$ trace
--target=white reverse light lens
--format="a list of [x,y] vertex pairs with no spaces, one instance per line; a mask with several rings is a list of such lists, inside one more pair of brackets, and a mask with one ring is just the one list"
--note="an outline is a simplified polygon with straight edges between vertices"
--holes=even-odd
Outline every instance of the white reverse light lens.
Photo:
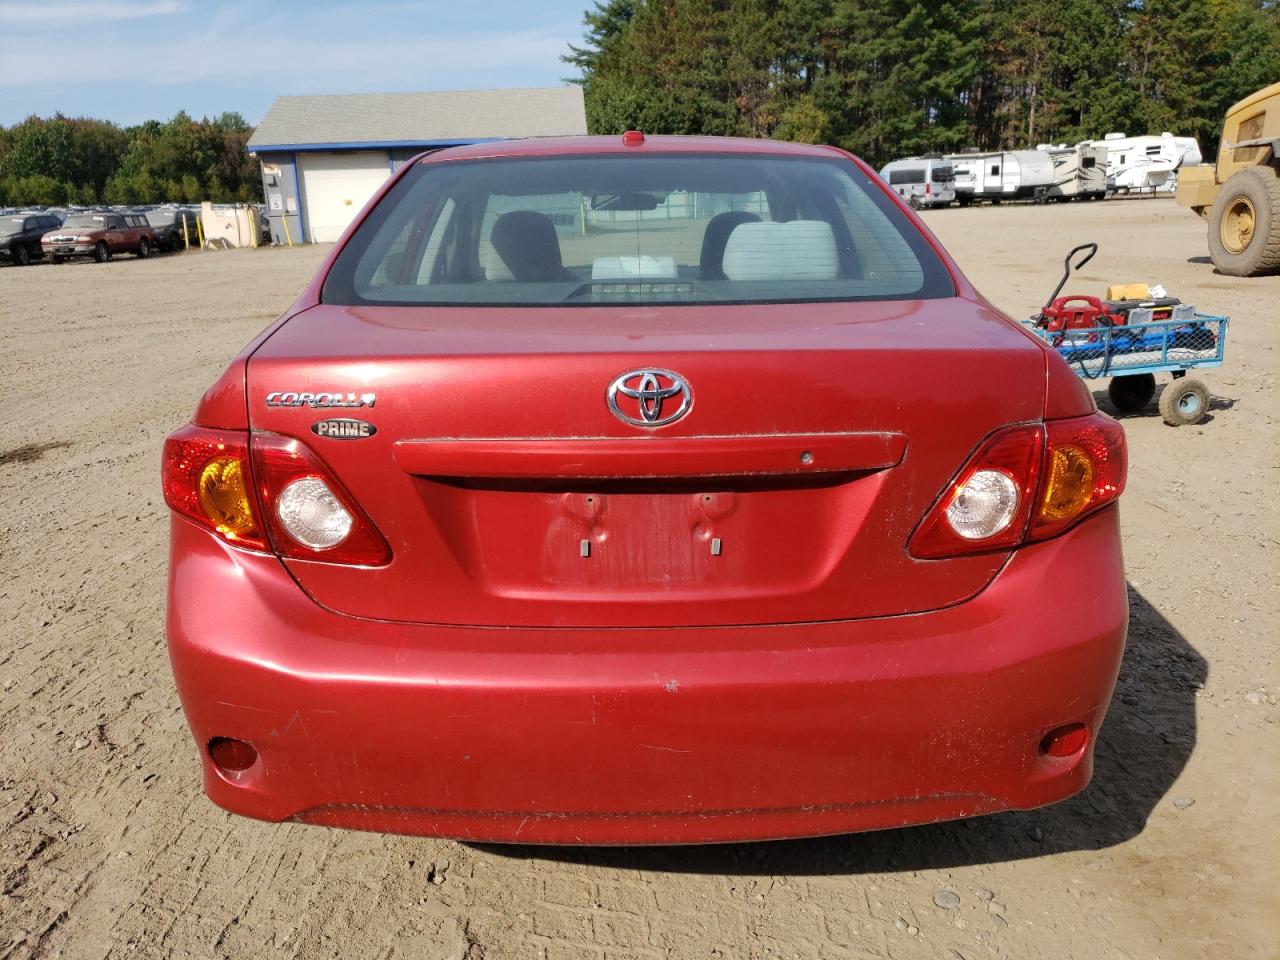
[[315,476],[301,478],[290,483],[280,492],[276,507],[277,515],[285,530],[298,542],[314,550],[328,549],[338,545],[349,535],[354,521],[322,479]]
[[1012,478],[1001,470],[985,469],[974,472],[958,490],[946,510],[947,521],[956,534],[968,540],[981,540],[991,537],[1005,529],[1012,520],[1018,505],[1018,489]]

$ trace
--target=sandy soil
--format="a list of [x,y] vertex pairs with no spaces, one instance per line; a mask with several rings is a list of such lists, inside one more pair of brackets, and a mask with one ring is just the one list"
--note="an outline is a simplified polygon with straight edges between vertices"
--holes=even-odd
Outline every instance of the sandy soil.
[[[927,218],[981,288],[1008,311],[1026,314],[1046,296],[1068,246],[1096,238],[1103,250],[1074,289],[1100,290],[1107,281],[1154,280],[1203,308],[1232,315],[1228,365],[1205,375],[1215,394],[1212,419],[1197,428],[1167,428],[1154,411],[1125,419],[1133,465],[1122,512],[1134,618],[1118,694],[1098,748],[1097,777],[1081,796],[1049,809],[924,828],[801,842],[664,850],[513,850],[236,820],[201,796],[197,764],[168,671],[162,624],[167,518],[158,488],[159,445],[238,348],[289,302],[318,264],[322,249],[231,252],[0,270],[0,687],[0,957],[502,958],[507,957],[1263,958],[1280,956],[1280,752],[1277,748],[1280,617],[1280,390],[1280,277],[1240,281],[1211,272],[1201,223],[1166,200],[936,211]],[[1062,570],[1063,589],[1088,590],[1089,570]]]

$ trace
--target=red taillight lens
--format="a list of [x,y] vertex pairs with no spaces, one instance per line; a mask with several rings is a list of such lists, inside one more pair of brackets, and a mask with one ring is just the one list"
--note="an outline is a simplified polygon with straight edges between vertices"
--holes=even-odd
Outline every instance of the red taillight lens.
[[1027,534],[1027,540],[1041,540],[1057,535],[1098,510],[1117,500],[1124,488],[1127,476],[1127,448],[1123,429],[1118,422],[1102,414],[1049,422],[1046,458],[1036,511]]
[[944,491],[911,538],[909,550],[913,556],[928,559],[1008,549],[1021,542],[1035,497],[1042,453],[1043,427],[1037,423],[999,429],[983,443]]
[[390,549],[371,521],[334,475],[305,444],[296,439],[272,434],[254,433],[251,444],[253,475],[264,516],[264,525],[272,547],[283,557],[366,566],[384,565],[391,559]]
[[909,553],[918,558],[931,559],[1010,549],[1023,543],[1054,537],[1116,500],[1124,489],[1127,472],[1127,451],[1122,426],[1102,413],[1084,417],[1004,428],[991,435],[970,458],[925,517],[908,544]]
[[188,425],[166,438],[162,466],[162,485],[166,503],[176,512],[215,532],[229,542],[258,550],[269,549],[258,517],[250,479],[248,433],[211,429]]

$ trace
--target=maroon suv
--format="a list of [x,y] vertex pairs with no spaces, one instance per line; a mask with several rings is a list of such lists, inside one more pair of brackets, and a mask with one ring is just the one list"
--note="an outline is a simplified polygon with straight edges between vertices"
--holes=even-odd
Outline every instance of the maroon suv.
[[71,214],[60,227],[45,234],[40,241],[44,252],[54,264],[73,257],[91,257],[98,262],[106,262],[114,253],[132,252],[140,258],[146,258],[156,246],[155,234],[144,215],[103,211]]

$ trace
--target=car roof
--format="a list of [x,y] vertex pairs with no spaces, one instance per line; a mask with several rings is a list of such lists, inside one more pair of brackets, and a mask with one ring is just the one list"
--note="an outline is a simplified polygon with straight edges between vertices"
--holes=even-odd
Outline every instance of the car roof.
[[834,147],[762,139],[696,136],[648,135],[640,145],[624,145],[622,135],[537,138],[502,140],[449,148],[427,154],[419,162],[435,162],[458,159],[535,157],[621,153],[639,155],[658,153],[674,154],[685,153],[740,155],[829,157],[844,154]]

